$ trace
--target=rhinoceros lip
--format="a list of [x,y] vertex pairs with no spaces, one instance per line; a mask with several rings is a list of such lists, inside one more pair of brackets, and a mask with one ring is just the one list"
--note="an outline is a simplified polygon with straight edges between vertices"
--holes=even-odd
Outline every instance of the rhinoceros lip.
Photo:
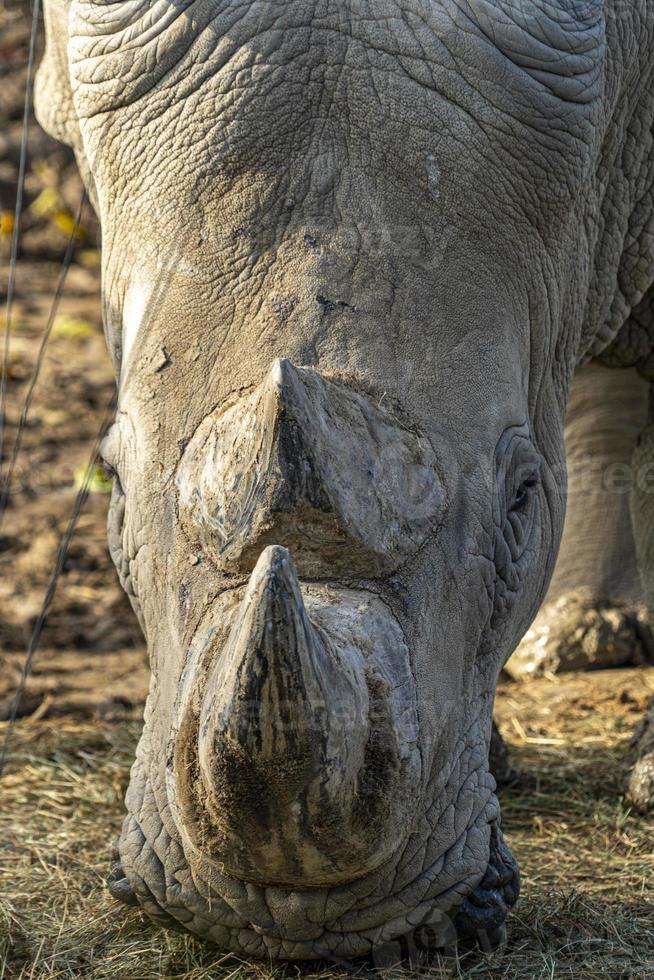
[[458,939],[465,945],[476,944],[489,951],[503,944],[506,937],[505,921],[509,911],[516,904],[520,889],[520,879],[518,866],[504,839],[498,824],[494,822],[491,827],[490,853],[488,866],[482,879],[458,908],[454,923]]
[[[428,937],[420,936],[420,941],[413,945],[411,936],[373,944],[368,956],[379,965],[385,964],[388,953],[396,963],[395,951],[399,951],[402,959],[411,959],[416,953],[421,960],[425,953],[458,945],[464,947],[479,946],[487,953],[503,945],[506,939],[505,921],[519,894],[520,882],[518,866],[505,842],[497,821],[491,824],[490,852],[487,868],[479,883],[452,913],[438,913],[437,920],[442,927],[441,940],[432,945]],[[109,891],[113,898],[128,906],[137,906],[139,901],[123,869],[116,844],[113,850],[114,863],[107,881]],[[159,906],[155,920],[165,927],[184,932],[186,928]],[[416,935],[425,923],[416,928]]]

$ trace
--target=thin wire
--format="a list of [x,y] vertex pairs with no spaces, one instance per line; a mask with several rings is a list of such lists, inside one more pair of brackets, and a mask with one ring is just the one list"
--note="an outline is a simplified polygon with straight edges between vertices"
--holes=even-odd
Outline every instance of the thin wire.
[[9,365],[11,319],[14,299],[20,223],[22,216],[28,140],[28,127],[33,97],[35,52],[40,10],[40,0],[34,0],[31,30],[21,138],[18,179],[12,236],[9,276],[8,280],[6,317],[3,346],[2,373],[0,380],[0,467],[2,467],[4,446],[5,420]]
[[69,238],[43,337],[42,338],[35,365],[30,381],[13,446],[9,463],[0,490],[0,530],[2,526],[10,495],[13,476],[22,443],[22,436],[27,420],[33,397],[34,390],[38,380],[47,345],[55,319],[67,275],[72,262],[77,234],[87,200],[87,195],[85,190],[81,197],[74,226]]
[[55,594],[59,577],[63,569],[72,537],[82,509],[89,495],[93,466],[99,454],[99,448],[113,417],[117,402],[117,391],[114,392],[105,413],[89,459],[83,482],[78,491],[70,519],[60,544],[55,564],[38,617],[34,625],[17,689],[13,699],[0,754],[0,778],[3,774],[7,755],[20,704],[31,672],[34,658],[46,618]]

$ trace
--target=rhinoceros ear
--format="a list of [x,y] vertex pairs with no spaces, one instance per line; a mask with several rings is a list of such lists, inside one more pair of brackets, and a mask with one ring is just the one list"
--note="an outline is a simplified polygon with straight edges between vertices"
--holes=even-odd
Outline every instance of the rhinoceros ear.
[[604,0],[479,0],[465,0],[462,8],[490,41],[512,64],[523,70],[544,88],[565,101],[583,104],[593,101],[599,93],[599,85],[604,66],[602,55],[605,45]]
[[35,110],[38,122],[51,136],[63,143],[73,146],[80,140],[73,102],[67,57],[69,0],[45,0],[44,7],[45,33],[45,51],[37,73],[35,84]]
[[70,0],[68,57],[77,113],[81,120],[108,111],[116,110],[132,104],[156,86],[161,79],[174,69],[214,16],[217,4],[198,4],[191,0]]
[[44,0],[45,35],[45,51],[35,79],[35,99],[34,104],[37,121],[52,137],[74,149],[77,163],[91,202],[97,211],[97,201],[94,182],[84,152],[82,135],[74,102],[71,81],[68,47],[69,41],[69,30],[70,0]]

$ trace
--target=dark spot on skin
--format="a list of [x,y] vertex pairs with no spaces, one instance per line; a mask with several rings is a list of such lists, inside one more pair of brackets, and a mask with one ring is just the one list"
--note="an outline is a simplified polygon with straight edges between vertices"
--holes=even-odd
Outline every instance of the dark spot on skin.
[[331,313],[335,308],[335,304],[320,294],[318,294],[316,298],[318,303],[323,307],[323,313]]
[[190,598],[190,591],[187,583],[184,582],[180,587],[179,592],[179,603],[180,607],[183,612],[188,603]]
[[343,301],[333,301],[325,297],[321,294],[318,294],[316,298],[318,303],[322,306],[324,314],[328,314],[336,310],[344,311],[349,310],[356,313],[356,307],[349,304]]
[[170,366],[171,362],[171,358],[168,352],[162,347],[155,358],[155,373],[159,373]]

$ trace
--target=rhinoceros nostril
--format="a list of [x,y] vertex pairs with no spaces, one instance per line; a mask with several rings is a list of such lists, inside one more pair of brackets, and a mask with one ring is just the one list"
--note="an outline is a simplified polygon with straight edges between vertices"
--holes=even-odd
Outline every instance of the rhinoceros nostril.
[[178,472],[181,514],[191,535],[199,535],[220,566],[229,571],[251,572],[263,546],[281,541],[292,550],[301,574],[314,580],[347,576],[372,577],[388,574],[420,547],[442,518],[443,492],[437,473],[435,456],[429,444],[369,398],[336,381],[327,379],[311,368],[296,368],[287,360],[277,360],[260,388],[222,413],[218,412],[203,421],[187,448]]

